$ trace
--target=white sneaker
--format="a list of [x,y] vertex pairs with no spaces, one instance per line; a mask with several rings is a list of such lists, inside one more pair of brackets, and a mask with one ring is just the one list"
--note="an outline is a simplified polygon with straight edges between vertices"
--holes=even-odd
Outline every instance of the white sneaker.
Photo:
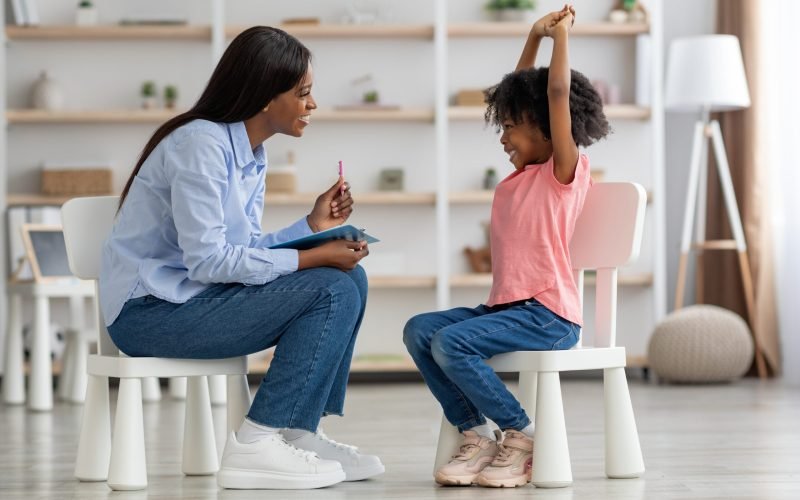
[[377,456],[359,453],[357,447],[336,442],[326,436],[322,430],[318,429],[317,433],[307,433],[300,437],[286,442],[300,449],[316,453],[319,457],[330,460],[335,460],[341,464],[346,476],[345,481],[360,481],[384,473],[385,467]]
[[345,480],[345,474],[338,462],[319,458],[316,454],[301,450],[287,443],[281,434],[277,432],[261,440],[247,444],[240,443],[237,439],[235,433],[231,431],[224,450],[220,470],[217,476],[218,485],[223,488],[238,489],[314,489],[333,485]]

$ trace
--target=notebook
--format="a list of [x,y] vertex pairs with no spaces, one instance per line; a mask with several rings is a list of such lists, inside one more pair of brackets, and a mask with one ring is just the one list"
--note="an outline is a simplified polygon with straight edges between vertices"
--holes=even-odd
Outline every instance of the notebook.
[[291,249],[304,250],[313,248],[327,242],[334,240],[344,239],[352,241],[365,241],[369,244],[381,241],[376,238],[368,234],[362,229],[357,228],[351,225],[342,225],[322,231],[300,238],[274,245],[269,247],[271,249]]

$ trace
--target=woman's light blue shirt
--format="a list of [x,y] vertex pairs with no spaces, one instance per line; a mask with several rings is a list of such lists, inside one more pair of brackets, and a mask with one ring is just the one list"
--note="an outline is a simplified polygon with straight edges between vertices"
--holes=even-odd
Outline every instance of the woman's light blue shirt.
[[242,283],[246,285],[260,285],[297,270],[299,252],[289,249],[271,250],[266,247],[313,233],[304,217],[292,225],[275,233],[262,234],[261,229],[267,162],[263,146],[252,149],[243,121],[229,124],[196,120],[178,128],[161,141],[143,164],[132,185],[104,248],[99,283],[99,298],[106,326],[113,324],[127,300],[150,294],[173,303],[183,303],[214,283]]

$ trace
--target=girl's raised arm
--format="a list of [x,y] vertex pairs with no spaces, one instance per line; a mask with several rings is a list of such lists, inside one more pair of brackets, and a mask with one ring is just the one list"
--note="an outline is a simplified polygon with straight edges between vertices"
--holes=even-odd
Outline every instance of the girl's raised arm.
[[569,7],[565,4],[565,8],[560,11],[552,12],[544,16],[535,22],[531,29],[516,67],[517,71],[523,69],[534,67],[536,57],[541,40],[546,36],[550,36],[550,31],[565,15],[569,13]]
[[578,148],[572,135],[572,126],[569,100],[570,96],[571,72],[569,65],[568,48],[568,34],[572,24],[573,16],[572,12],[567,12],[550,31],[553,38],[553,49],[548,77],[548,96],[551,138],[553,148],[554,174],[561,184],[569,184],[573,180],[579,153]]

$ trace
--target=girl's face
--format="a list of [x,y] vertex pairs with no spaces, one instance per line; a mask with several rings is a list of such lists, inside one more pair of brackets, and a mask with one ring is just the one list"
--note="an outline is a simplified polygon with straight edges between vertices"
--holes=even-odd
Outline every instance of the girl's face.
[[522,170],[526,165],[545,163],[553,153],[551,141],[547,140],[539,127],[525,120],[519,123],[506,118],[503,122],[503,129],[500,139],[505,151],[509,156],[509,160],[517,170]]
[[310,123],[311,113],[317,106],[315,101],[311,94],[311,90],[313,79],[313,72],[310,63],[307,72],[296,87],[279,95],[271,101],[265,111],[265,117],[269,127],[273,132],[298,137],[302,136],[305,128]]

